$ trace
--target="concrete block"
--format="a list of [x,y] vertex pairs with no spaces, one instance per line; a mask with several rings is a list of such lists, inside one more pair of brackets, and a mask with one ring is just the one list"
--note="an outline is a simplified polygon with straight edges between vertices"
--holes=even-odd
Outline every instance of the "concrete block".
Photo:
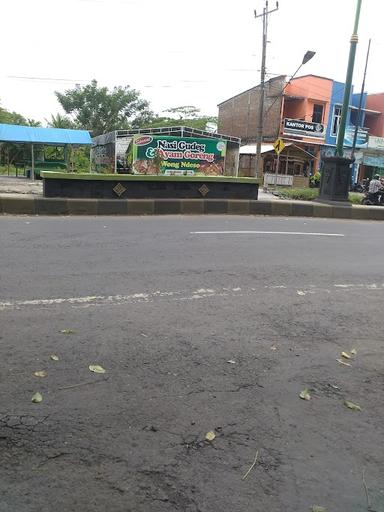
[[313,215],[314,217],[325,218],[332,218],[333,214],[332,209],[333,207],[327,204],[315,203],[313,206]]
[[290,216],[292,213],[292,202],[288,201],[279,201],[275,200],[277,201],[271,201],[271,214],[277,216]]
[[128,200],[100,199],[97,202],[97,215],[128,215]]
[[68,215],[69,211],[67,201],[67,199],[63,198],[36,198],[35,203],[36,213],[40,215]]
[[185,199],[181,201],[181,213],[184,214],[203,214],[204,212],[204,200],[200,199]]
[[272,201],[255,200],[251,200],[253,201],[250,201],[250,214],[255,215],[271,215],[271,209],[272,209],[271,205]]
[[313,217],[314,215],[314,208],[312,203],[306,202],[293,202],[292,205],[292,216],[309,217]]
[[334,205],[336,206],[331,206],[332,210],[332,217],[334,218],[351,219],[352,217],[352,205],[346,206],[338,206]]
[[16,196],[8,197],[2,196],[1,200],[3,213],[8,214],[23,214],[34,215],[36,212],[35,202],[35,198],[31,197],[23,197],[20,193],[20,197],[14,197]]
[[370,207],[362,205],[353,205],[352,208],[351,214],[351,218],[357,220],[369,220],[372,218],[371,215]]
[[250,211],[250,201],[248,200],[228,200],[228,214],[241,215],[249,215]]
[[93,199],[75,199],[69,198],[71,199],[67,199],[68,209],[70,215],[97,215],[97,200]]
[[204,202],[204,213],[209,214],[227,214],[228,212],[228,200],[224,200],[206,199]]
[[154,214],[154,199],[129,199],[127,202],[128,211],[128,215],[150,215]]
[[177,199],[154,199],[154,214],[181,214],[181,201],[183,200]]

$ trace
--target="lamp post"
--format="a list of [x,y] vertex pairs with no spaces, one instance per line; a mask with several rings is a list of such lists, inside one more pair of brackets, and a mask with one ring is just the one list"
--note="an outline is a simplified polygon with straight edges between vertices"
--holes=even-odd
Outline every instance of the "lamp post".
[[321,176],[319,199],[321,201],[341,201],[348,202],[349,189],[351,181],[351,165],[354,161],[354,159],[343,158],[343,149],[346,127],[352,83],[354,65],[356,52],[356,48],[358,41],[358,33],[357,35],[362,0],[357,0],[357,4],[355,18],[353,33],[351,37],[349,58],[348,63],[340,124],[338,130],[336,149],[336,156],[323,158],[323,166]]

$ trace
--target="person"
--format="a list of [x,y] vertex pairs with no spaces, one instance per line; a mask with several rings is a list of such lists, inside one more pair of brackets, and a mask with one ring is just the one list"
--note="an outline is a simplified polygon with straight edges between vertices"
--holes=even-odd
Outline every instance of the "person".
[[369,194],[375,203],[378,203],[379,196],[381,192],[382,188],[382,184],[380,180],[380,176],[376,174],[370,182],[369,184],[369,188],[368,190]]

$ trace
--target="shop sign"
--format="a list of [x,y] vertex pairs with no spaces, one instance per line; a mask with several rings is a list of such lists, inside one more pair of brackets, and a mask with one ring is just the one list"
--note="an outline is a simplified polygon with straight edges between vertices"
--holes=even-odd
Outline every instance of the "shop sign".
[[152,136],[139,134],[134,136],[133,141],[133,171],[137,174],[157,174],[181,176],[202,175],[224,175],[226,150],[227,145],[225,141],[218,139],[212,139],[164,136]]
[[[356,145],[355,147],[363,148],[367,147],[368,141],[368,130],[359,127],[358,130],[357,134]],[[352,146],[353,144],[355,130],[355,126],[353,125],[348,125],[346,128],[344,140],[344,145],[347,146]]]
[[377,150],[384,150],[384,138],[382,137],[372,136],[370,135],[368,139],[368,148],[369,148]]
[[292,119],[284,118],[284,134],[288,134],[299,135],[304,137],[325,138],[325,125],[319,123],[315,123]]
[[363,161],[364,165],[375,167],[379,167],[384,168],[384,156],[369,155],[365,154],[363,158]]

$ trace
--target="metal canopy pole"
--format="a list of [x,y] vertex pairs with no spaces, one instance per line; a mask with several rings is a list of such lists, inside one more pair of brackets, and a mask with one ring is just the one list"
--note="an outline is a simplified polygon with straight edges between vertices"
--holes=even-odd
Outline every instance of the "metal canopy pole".
[[31,179],[34,180],[35,180],[35,166],[34,149],[34,145],[32,142],[31,147]]

